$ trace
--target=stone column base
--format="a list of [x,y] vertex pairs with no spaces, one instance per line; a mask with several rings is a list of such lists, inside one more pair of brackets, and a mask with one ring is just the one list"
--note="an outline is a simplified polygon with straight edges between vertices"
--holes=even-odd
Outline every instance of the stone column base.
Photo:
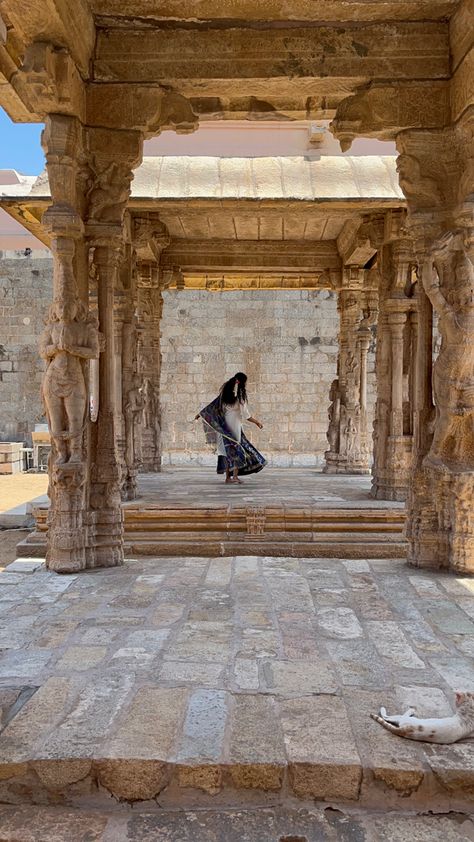
[[372,482],[371,496],[376,499],[405,502],[407,498],[411,472],[412,454],[412,436],[390,436],[387,441],[386,467],[375,475]]
[[370,474],[370,467],[366,460],[358,459],[350,460],[345,456],[328,452],[325,455],[326,463],[321,472],[328,474],[342,474],[365,475]]
[[58,573],[76,573],[86,567],[85,545],[84,502],[84,489],[86,478],[86,464],[79,462],[69,462],[61,464],[52,464],[50,469],[51,491],[53,504],[50,508],[48,518],[48,547],[46,557],[47,568]]
[[440,569],[445,569],[459,574],[474,573],[474,514],[472,502],[474,498],[474,471],[455,472],[443,465],[428,464],[417,467],[413,479],[413,486],[410,492],[410,519],[407,525],[407,536],[409,544],[408,562],[411,566]]

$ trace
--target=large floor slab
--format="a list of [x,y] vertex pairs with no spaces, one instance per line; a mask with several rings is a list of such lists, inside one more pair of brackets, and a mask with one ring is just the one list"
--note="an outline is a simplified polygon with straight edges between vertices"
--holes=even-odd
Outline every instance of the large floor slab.
[[238,506],[249,505],[288,507],[346,508],[403,509],[404,503],[374,500],[370,495],[371,476],[328,476],[313,468],[278,468],[268,467],[259,473],[242,478],[242,485],[225,484],[224,479],[210,467],[192,467],[188,468],[168,468],[159,474],[143,474],[138,476],[139,503],[143,507],[155,505],[174,507],[192,507],[196,508],[221,506],[225,503]]
[[455,690],[474,690],[474,580],[409,570],[401,560],[382,561],[239,557],[226,559],[172,558],[128,560],[124,567],[61,577],[45,571],[38,563],[20,561],[0,574],[0,801],[10,802],[115,799],[131,801],[156,800],[165,807],[282,803],[290,797],[409,809],[451,809],[471,803],[474,790],[474,741],[451,746],[427,746],[402,740],[381,729],[368,715],[384,703],[391,712],[414,704],[423,716],[448,713]]

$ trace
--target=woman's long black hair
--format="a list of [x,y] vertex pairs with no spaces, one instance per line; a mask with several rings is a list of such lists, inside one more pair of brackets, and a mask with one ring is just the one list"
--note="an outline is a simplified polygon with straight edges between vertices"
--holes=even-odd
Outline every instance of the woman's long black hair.
[[238,401],[244,404],[247,400],[246,386],[247,376],[244,372],[239,372],[224,383],[220,390],[220,398],[221,404],[234,405]]

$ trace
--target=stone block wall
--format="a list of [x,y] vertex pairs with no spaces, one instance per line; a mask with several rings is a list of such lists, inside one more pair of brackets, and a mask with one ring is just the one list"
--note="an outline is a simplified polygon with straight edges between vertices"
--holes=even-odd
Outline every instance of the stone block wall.
[[[327,444],[326,437],[329,388],[336,371],[338,344],[338,319],[335,294],[329,291],[245,291],[221,293],[185,290],[165,292],[161,333],[162,363],[161,379],[163,464],[215,464],[215,457],[206,445],[201,425],[192,421],[197,411],[214,397],[223,381],[238,370],[247,371],[251,412],[265,424],[263,432],[248,424],[247,433],[274,465],[322,465]],[[38,341],[52,296],[52,261],[50,257],[25,256],[22,251],[3,258],[0,251],[0,441],[20,441],[31,445],[31,433],[42,414],[40,390],[43,364],[38,354]],[[369,353],[369,409],[371,418],[375,393],[374,356]]]
[[[249,408],[264,425],[262,432],[253,425],[246,425],[249,437],[274,465],[289,466],[305,465],[322,466],[327,445],[326,435],[330,385],[336,374],[338,343],[337,295],[329,291],[244,291],[220,293],[186,290],[165,292],[161,335],[162,363],[161,383],[163,464],[215,464],[215,457],[206,447],[201,424],[192,421],[197,411],[214,397],[223,381],[240,369],[248,374]],[[375,394],[374,354],[369,353],[369,407],[371,424]]]
[[50,257],[40,258],[32,255],[26,256],[23,251],[18,253],[10,252],[8,257],[3,257],[0,251],[0,441],[20,441],[31,445],[31,433],[36,422],[43,413],[40,393],[43,365],[38,353],[38,343],[52,295],[52,261]]

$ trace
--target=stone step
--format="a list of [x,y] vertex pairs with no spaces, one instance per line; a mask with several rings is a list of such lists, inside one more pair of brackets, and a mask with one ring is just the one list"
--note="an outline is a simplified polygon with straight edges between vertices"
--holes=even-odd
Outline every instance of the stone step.
[[[278,669],[280,661],[271,666],[276,694],[232,693],[222,690],[154,686],[149,679],[142,687],[135,685],[132,675],[119,669],[78,689],[75,681],[59,676],[48,679],[7,723],[1,738],[0,773],[0,803],[5,804],[110,804],[110,797],[132,803],[158,800],[163,807],[204,806],[217,802],[220,806],[235,807],[256,803],[288,804],[288,799],[343,802],[376,809],[428,809],[436,803],[436,811],[471,808],[474,785],[474,750],[472,745],[430,746],[399,740],[381,729],[367,716],[378,694],[353,688],[351,697],[341,698],[322,662],[319,670],[306,662],[300,665],[298,678]],[[311,695],[310,686],[318,682],[321,692]],[[305,683],[309,695],[301,695]]]
[[[314,542],[310,543],[286,541],[282,542],[249,540],[247,535],[244,543],[240,541],[208,541],[202,538],[195,541],[161,541],[125,542],[125,552],[129,558],[137,555],[162,557],[173,556],[197,556],[222,557],[239,555],[244,552],[259,556],[271,555],[277,557],[309,558],[384,559],[399,559],[407,557],[407,547],[404,542],[384,543],[348,542],[326,543]],[[37,555],[41,558],[41,546],[37,546]]]
[[256,806],[252,808],[228,809],[211,806],[205,809],[182,808],[175,810],[152,805],[101,809],[52,806],[0,806],[0,826],[2,830],[1,842],[157,842],[162,839],[171,842],[283,842],[384,842],[415,840],[422,842],[471,842],[474,837],[474,820],[466,813],[449,813],[440,815],[404,813],[381,814],[374,811],[355,810],[346,804],[334,806],[309,804],[304,806]]
[[[244,545],[246,552],[258,555],[364,558],[398,558],[406,556],[406,544],[403,537],[405,514],[402,509],[348,508],[334,508],[330,509],[270,506],[265,508],[230,506],[181,509],[151,506],[143,509],[136,505],[125,505],[124,509],[125,551],[134,555],[206,555],[216,557],[241,553]],[[19,556],[40,556],[44,553],[47,528],[47,509],[43,507],[35,509],[36,530],[17,547]]]

